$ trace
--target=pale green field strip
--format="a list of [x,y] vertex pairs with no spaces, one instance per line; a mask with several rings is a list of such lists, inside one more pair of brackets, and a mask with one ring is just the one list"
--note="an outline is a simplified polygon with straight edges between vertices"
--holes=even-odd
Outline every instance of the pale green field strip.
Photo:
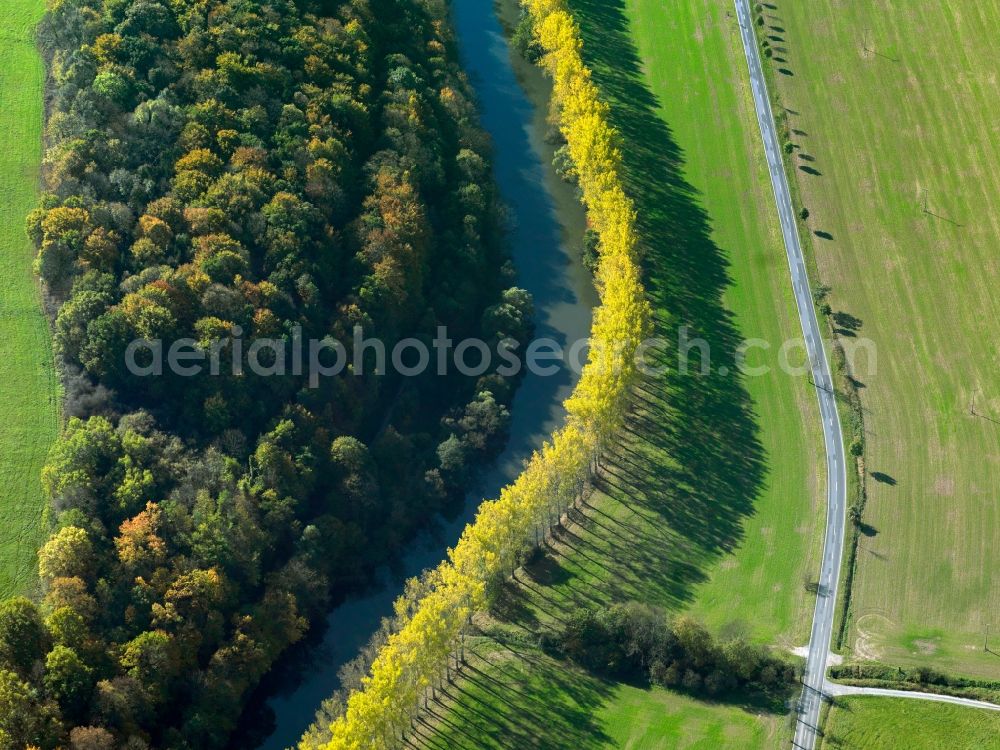
[[825,735],[820,750],[952,750],[997,750],[1000,746],[1000,714],[952,705],[915,700],[861,697],[839,700],[829,713],[824,730]]
[[517,646],[511,652],[490,642],[473,643],[466,652],[471,662],[455,685],[446,685],[409,737],[410,746],[426,750],[632,750],[768,750],[789,745],[790,736],[786,716],[760,712],[753,707],[702,701],[659,688],[647,689],[602,680],[550,659],[534,649]]
[[661,689],[643,690],[627,685],[618,685],[613,697],[601,714],[613,747],[626,750],[722,750],[729,748],[736,750],[768,749],[787,745],[785,717],[758,713],[737,706],[708,703]]
[[994,678],[1000,676],[1000,657],[983,650],[986,628],[1000,629],[1000,377],[998,373],[1000,245],[1000,80],[994,64],[1000,4],[995,0],[974,3],[817,0],[809,3],[779,2],[771,14],[773,44],[786,72],[776,74],[783,105],[794,112],[789,125],[805,134],[792,136],[799,148],[797,176],[814,232],[813,243],[822,280],[833,288],[832,309],[854,317],[854,338],[867,337],[877,345],[877,368],[856,368],[866,411],[869,533],[861,538],[848,645],[857,656]]
[[54,370],[50,333],[41,308],[40,293],[31,269],[33,250],[24,232],[25,217],[37,202],[42,148],[44,66],[34,42],[34,28],[44,12],[43,0],[5,0],[0,6],[0,27],[4,39],[0,48],[0,596],[25,591],[34,586],[36,551],[42,537],[43,500],[39,473],[59,427],[59,381]]

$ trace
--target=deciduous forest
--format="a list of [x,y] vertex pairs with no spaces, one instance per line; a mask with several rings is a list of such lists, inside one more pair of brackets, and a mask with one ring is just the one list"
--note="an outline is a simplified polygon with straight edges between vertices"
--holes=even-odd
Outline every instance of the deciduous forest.
[[442,325],[452,337],[526,340],[531,326],[531,298],[517,288],[503,243],[502,211],[492,186],[489,149],[460,71],[444,5],[434,0],[55,0],[38,33],[50,68],[44,198],[28,219],[64,374],[68,423],[43,472],[51,535],[38,554],[42,601],[16,598],[0,604],[0,747],[217,748],[226,746],[248,695],[283,652],[345,591],[355,586],[428,516],[461,496],[471,471],[503,445],[513,382],[489,372],[478,378],[345,375],[310,384],[304,372],[262,376],[223,369],[219,375],[140,377],[124,366],[130,341],[190,339],[228,355],[245,340],[336,337],[350,347],[355,325],[390,346],[406,336],[428,341]]

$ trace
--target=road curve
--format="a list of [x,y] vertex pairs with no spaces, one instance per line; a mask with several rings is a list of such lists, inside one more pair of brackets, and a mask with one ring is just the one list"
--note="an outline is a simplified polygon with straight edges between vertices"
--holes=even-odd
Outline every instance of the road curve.
[[863,696],[912,699],[954,704],[967,707],[987,710],[1000,711],[1000,706],[989,702],[931,693],[881,688],[864,687],[844,685],[826,681],[824,687],[825,694],[832,696]]
[[791,275],[793,290],[819,405],[825,442],[827,474],[827,521],[820,577],[801,695],[793,745],[804,750],[811,750],[815,747],[825,679],[826,662],[830,647],[846,523],[846,459],[833,382],[813,302],[788,184],[756,39],[748,0],[734,0],[749,69],[752,92],[764,146]]

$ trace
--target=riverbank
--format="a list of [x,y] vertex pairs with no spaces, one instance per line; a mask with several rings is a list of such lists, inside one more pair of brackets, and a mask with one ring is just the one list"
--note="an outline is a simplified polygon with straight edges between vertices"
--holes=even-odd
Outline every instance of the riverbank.
[[[606,2],[568,1],[583,32],[585,53],[620,133],[630,193],[636,200],[649,291],[656,311],[656,334],[671,343],[664,362],[674,365],[680,329],[709,344],[709,374],[669,372],[642,385],[629,431],[603,461],[596,492],[536,560],[517,573],[506,604],[465,647],[470,665],[429,710],[413,744],[418,748],[457,747],[503,750],[530,745],[569,750],[602,750],[615,747],[657,748],[681,742],[718,748],[782,747],[791,741],[785,703],[742,694],[705,698],[695,676],[688,680],[687,695],[599,680],[545,654],[535,646],[539,634],[557,629],[568,612],[635,600],[694,615],[723,639],[736,636],[780,647],[807,639],[812,601],[804,576],[818,565],[823,514],[818,485],[822,444],[814,395],[805,377],[794,378],[778,365],[782,342],[801,339],[749,88],[738,28],[727,6],[705,0],[692,0],[667,8],[647,0]],[[766,340],[770,347],[753,351],[746,365],[769,369],[758,377],[733,377],[735,352],[746,339]]]

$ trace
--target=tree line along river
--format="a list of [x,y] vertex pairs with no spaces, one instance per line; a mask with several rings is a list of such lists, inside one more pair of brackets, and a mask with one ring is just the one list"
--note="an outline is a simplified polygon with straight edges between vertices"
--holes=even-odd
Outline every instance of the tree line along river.
[[[558,179],[551,165],[553,147],[546,142],[548,85],[540,71],[509,50],[502,24],[515,24],[518,12],[516,0],[504,0],[496,6],[489,0],[452,0],[452,16],[462,62],[477,96],[482,125],[492,138],[495,179],[511,216],[508,239],[518,272],[519,284],[533,295],[536,313],[536,337],[551,338],[565,348],[590,333],[592,307],[598,302],[591,278],[579,259],[586,219],[572,187]],[[514,400],[508,447],[468,494],[463,511],[455,518],[439,519],[404,551],[397,565],[380,573],[378,583],[362,595],[351,597],[329,613],[324,634],[300,650],[284,676],[280,675],[267,705],[274,715],[275,729],[261,747],[265,750],[279,750],[295,746],[323,701],[339,688],[338,669],[355,655],[378,628],[382,618],[392,615],[392,603],[402,592],[405,579],[439,563],[475,515],[480,499],[494,496],[518,474],[524,462],[560,424],[564,416],[562,404],[575,385],[576,375],[566,367],[553,377],[527,373]]]

